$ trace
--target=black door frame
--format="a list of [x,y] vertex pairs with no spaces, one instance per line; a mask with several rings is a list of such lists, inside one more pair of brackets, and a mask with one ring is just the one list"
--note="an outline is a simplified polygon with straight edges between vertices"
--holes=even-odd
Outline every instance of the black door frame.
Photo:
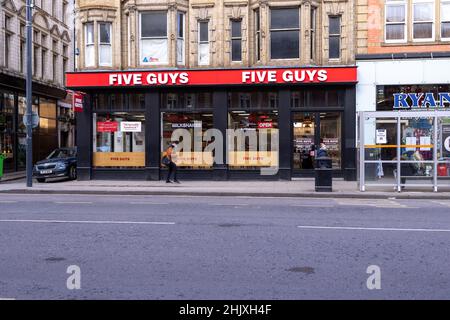
[[314,114],[314,142],[315,149],[316,151],[320,144],[320,113],[340,113],[341,131],[340,143],[341,157],[341,168],[339,169],[333,170],[333,176],[339,177],[343,177],[344,155],[344,138],[343,140],[344,132],[344,127],[345,123],[344,118],[345,111],[341,108],[336,108],[320,110],[316,109],[312,110],[309,110],[305,108],[305,110],[291,110],[290,131],[291,129],[291,159],[292,163],[291,172],[291,176],[295,178],[304,177],[314,177],[314,169],[298,169],[294,168],[294,163],[293,159],[294,153],[294,148],[293,123],[295,113],[309,113]]

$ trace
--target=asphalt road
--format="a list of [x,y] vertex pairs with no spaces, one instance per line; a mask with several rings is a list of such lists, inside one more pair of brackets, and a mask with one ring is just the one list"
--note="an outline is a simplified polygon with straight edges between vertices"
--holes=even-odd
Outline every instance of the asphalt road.
[[[450,201],[398,200],[259,198],[140,196],[122,196],[0,195],[0,299],[446,299],[450,298]],[[368,290],[367,285],[367,267],[379,266],[381,289]],[[68,268],[75,265],[81,270],[80,289],[67,289]]]

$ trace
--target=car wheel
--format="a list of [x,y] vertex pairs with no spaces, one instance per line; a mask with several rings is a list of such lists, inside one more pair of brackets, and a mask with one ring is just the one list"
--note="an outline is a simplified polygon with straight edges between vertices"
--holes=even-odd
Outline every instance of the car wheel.
[[70,167],[69,172],[69,179],[72,180],[76,180],[77,178],[77,170],[75,166],[71,166],[73,167]]
[[45,183],[46,179],[44,178],[37,178],[36,180],[40,183]]

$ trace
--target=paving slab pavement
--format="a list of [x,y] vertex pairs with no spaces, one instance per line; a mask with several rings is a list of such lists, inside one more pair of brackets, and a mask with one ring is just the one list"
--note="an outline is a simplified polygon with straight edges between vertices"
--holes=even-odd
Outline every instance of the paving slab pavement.
[[266,197],[345,198],[369,198],[428,199],[450,199],[450,187],[443,188],[438,192],[433,192],[431,186],[426,188],[408,187],[401,193],[394,191],[394,187],[369,187],[366,192],[359,192],[357,181],[350,182],[339,179],[333,180],[333,192],[315,192],[314,179],[298,179],[291,181],[184,181],[180,184],[167,184],[163,181],[109,181],[103,180],[81,181],[53,181],[46,183],[34,183],[32,188],[27,188],[24,180],[0,182],[0,193],[74,194],[123,195],[167,195],[190,196],[233,196]]
[[27,176],[26,175],[25,171],[18,171],[20,172],[5,173],[1,179],[0,178],[0,183],[5,182],[19,180],[23,179]]

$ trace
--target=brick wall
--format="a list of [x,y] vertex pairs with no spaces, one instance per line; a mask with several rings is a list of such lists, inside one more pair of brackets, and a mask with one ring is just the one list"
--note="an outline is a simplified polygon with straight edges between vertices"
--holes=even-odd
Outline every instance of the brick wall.
[[435,15],[437,18],[434,25],[436,35],[435,40],[425,43],[420,43],[412,39],[412,0],[407,0],[407,43],[398,44],[386,43],[384,39],[385,25],[384,26],[385,14],[385,0],[356,0],[356,13],[358,21],[357,28],[357,46],[356,50],[358,54],[378,54],[401,53],[439,52],[450,51],[450,42],[440,41],[439,34],[440,23],[439,25],[440,0],[435,0]]

